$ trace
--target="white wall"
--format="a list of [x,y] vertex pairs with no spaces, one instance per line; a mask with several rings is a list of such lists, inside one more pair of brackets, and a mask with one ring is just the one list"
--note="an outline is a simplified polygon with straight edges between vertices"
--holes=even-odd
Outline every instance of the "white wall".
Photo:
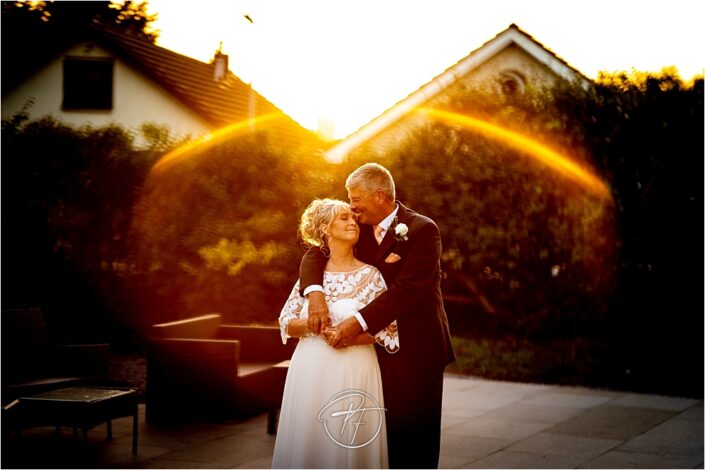
[[108,50],[87,41],[77,45],[68,50],[2,99],[2,118],[6,119],[20,111],[30,98],[34,98],[34,103],[28,110],[31,120],[50,115],[68,124],[77,125],[90,124],[96,126],[112,123],[120,124],[130,129],[137,131],[142,123],[149,122],[167,126],[175,137],[189,134],[195,137],[210,131],[210,126],[201,118],[163,89],[140,72],[119,59],[115,60],[113,81],[114,85],[113,110],[62,110],[63,79],[62,63],[65,56],[108,57],[112,56]]
[[538,61],[532,56],[519,47],[513,44],[499,51],[499,52],[480,66],[469,73],[463,78],[464,82],[471,86],[483,83],[487,84],[492,87],[497,83],[502,72],[507,71],[517,71],[521,73],[527,81],[527,85],[536,87],[553,86],[559,77],[544,64]]

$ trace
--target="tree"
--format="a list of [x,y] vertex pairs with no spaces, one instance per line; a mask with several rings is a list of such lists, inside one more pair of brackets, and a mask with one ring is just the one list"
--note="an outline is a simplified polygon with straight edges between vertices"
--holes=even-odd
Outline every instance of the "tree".
[[[518,148],[481,131],[482,127],[492,126],[523,135],[540,144],[550,146],[558,152],[590,169],[590,153],[583,143],[585,131],[569,109],[561,109],[549,91],[535,90],[510,98],[489,93],[482,89],[461,89],[452,94],[442,109],[458,118],[451,122],[430,117],[424,126],[411,132],[384,158],[396,179],[400,199],[438,222],[443,236],[445,281],[444,294],[477,305],[475,309],[450,304],[451,310],[462,309],[468,319],[455,316],[459,332],[463,329],[459,322],[469,324],[477,334],[478,323],[489,323],[488,335],[508,331],[526,338],[545,339],[586,334],[595,329],[607,311],[617,247],[614,231],[614,210],[610,195],[597,194],[554,170],[529,151]],[[579,87],[564,90],[573,102],[589,99]],[[355,165],[368,158],[364,152],[355,158]],[[467,118],[483,126],[466,126]]]
[[139,3],[128,1],[123,3],[103,1],[63,1],[41,2],[19,2],[3,1],[2,6],[2,63],[5,70],[3,74],[2,89],[3,95],[17,85],[38,67],[59,53],[81,34],[86,29],[94,25],[116,28],[124,33],[134,35],[152,43],[156,41],[159,33],[151,27],[157,16],[148,14],[146,1]]
[[273,324],[298,275],[298,266],[302,252],[297,241],[297,228],[300,215],[311,199],[328,192],[327,163],[318,155],[284,151],[267,131],[245,133],[213,146],[195,149],[174,159],[174,163],[155,167],[145,182],[136,209],[130,237],[133,241],[134,289],[142,316],[138,320],[139,326],[211,312],[221,313],[226,321],[237,323],[255,322]]
[[[702,396],[702,260],[703,78],[686,85],[668,70],[662,74],[603,76],[590,91],[568,85],[549,94],[536,90],[509,98],[491,98],[466,89],[451,98],[444,109],[520,132],[589,168],[610,186],[611,196],[604,198],[547,167],[523,149],[510,146],[472,128],[436,119],[399,141],[397,147],[377,161],[392,169],[400,201],[438,221],[443,239],[444,294],[477,302],[465,304],[448,302],[453,333],[477,337],[506,336],[548,344],[552,341],[596,345],[590,371],[578,370],[573,377],[581,380],[598,370],[598,385]],[[155,161],[176,146],[160,129],[148,129],[153,147],[146,152],[133,149],[130,133],[115,127],[74,129],[49,120],[30,123],[21,115],[2,123],[3,307],[30,303],[84,318],[117,318],[132,331],[155,322],[218,311],[229,321],[273,324],[296,278],[301,254],[295,232],[302,209],[316,196],[347,198],[343,184],[350,171],[371,157],[363,151],[341,165],[328,164],[314,153],[283,149],[280,142],[266,131],[239,134],[170,159],[174,164],[153,168]],[[574,367],[575,349],[561,354],[562,368]]]
[[2,9],[2,19],[8,31],[3,31],[3,37],[7,33],[11,39],[15,34],[24,30],[18,27],[21,23],[24,28],[29,27],[31,31],[51,32],[61,34],[68,34],[77,28],[83,28],[92,23],[115,27],[125,33],[139,36],[152,43],[158,38],[158,32],[152,29],[152,24],[157,18],[156,14],[147,13],[148,1],[143,1],[139,3],[128,0],[124,2],[108,1],[61,1],[39,2],[3,2]]
[[604,74],[599,78],[595,99],[585,104],[585,123],[593,150],[611,174],[618,211],[619,232],[622,243],[617,292],[615,296],[611,328],[613,355],[620,358],[622,380],[653,388],[667,383],[673,393],[691,393],[697,389],[702,397],[703,365],[702,355],[703,215],[703,78],[699,77],[689,84],[684,83],[675,70],[667,68],[660,73],[630,73]]
[[132,147],[133,136],[118,126],[73,128],[49,118],[30,122],[20,116],[2,123],[3,165],[2,181],[3,269],[12,274],[3,279],[3,307],[40,305],[49,317],[49,324],[78,339],[84,335],[95,335],[86,339],[98,339],[107,332],[104,326],[114,320],[121,320],[128,309],[121,279],[126,273],[127,239],[134,201],[150,167],[159,154],[149,150],[137,152]]
[[[598,371],[604,385],[672,393],[702,394],[702,267],[703,77],[686,85],[672,69],[661,73],[604,75],[588,91],[567,83],[550,91],[534,90],[510,97],[488,95],[481,90],[459,89],[443,104],[443,110],[520,133],[571,158],[609,184],[609,198],[598,197],[533,159],[529,153],[461,123],[429,118],[424,126],[402,136],[395,147],[380,159],[395,175],[399,197],[409,206],[433,217],[439,224],[443,238],[444,293],[465,303],[448,302],[453,331],[477,338],[503,336],[541,342],[566,341],[573,345],[588,341],[599,349]],[[362,147],[348,164],[348,171],[374,154]],[[575,358],[575,348],[566,353],[566,368]]]

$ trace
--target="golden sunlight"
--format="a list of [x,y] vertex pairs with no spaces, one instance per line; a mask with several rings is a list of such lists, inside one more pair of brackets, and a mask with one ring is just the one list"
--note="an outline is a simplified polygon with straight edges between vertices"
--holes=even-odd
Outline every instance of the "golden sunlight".
[[569,158],[541,144],[526,136],[480,119],[447,111],[430,108],[421,108],[416,111],[430,117],[448,123],[461,125],[469,129],[481,132],[488,136],[500,140],[513,147],[526,152],[530,156],[553,170],[578,183],[601,198],[611,200],[611,192],[607,185],[592,172],[580,166]]
[[160,159],[155,165],[152,172],[156,174],[165,170],[187,157],[195,150],[201,151],[223,142],[234,135],[244,130],[253,128],[285,116],[282,112],[273,112],[232,124],[207,134],[195,140],[189,142],[175,149]]
[[149,12],[159,14],[154,26],[160,32],[159,45],[208,63],[221,42],[224,53],[229,54],[232,72],[305,127],[315,131],[321,118],[337,138],[346,137],[482,45],[512,23],[516,23],[585,75],[594,79],[600,71],[632,70],[656,71],[667,65],[676,65],[685,79],[703,71],[702,55],[686,45],[699,43],[702,16],[691,12],[702,11],[702,1],[685,0],[672,8],[639,8],[637,22],[633,2],[593,0],[588,8],[578,4],[561,9],[561,20],[555,20],[555,2],[514,0],[499,2],[479,2],[447,0],[424,2],[361,0],[350,1],[302,0],[297,1],[209,0],[182,2],[170,0],[149,0]]

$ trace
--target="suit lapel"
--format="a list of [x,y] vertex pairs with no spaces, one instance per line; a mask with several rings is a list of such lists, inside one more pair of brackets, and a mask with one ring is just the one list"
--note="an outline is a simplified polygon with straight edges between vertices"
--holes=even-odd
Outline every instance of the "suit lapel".
[[[357,253],[359,258],[365,262],[377,266],[382,266],[384,260],[398,243],[395,239],[394,229],[392,225],[386,233],[382,243],[378,245],[373,234],[373,230],[371,225],[361,225],[360,236],[357,246]],[[397,223],[404,223],[408,225],[409,211],[405,206],[398,202],[399,208],[397,212]]]

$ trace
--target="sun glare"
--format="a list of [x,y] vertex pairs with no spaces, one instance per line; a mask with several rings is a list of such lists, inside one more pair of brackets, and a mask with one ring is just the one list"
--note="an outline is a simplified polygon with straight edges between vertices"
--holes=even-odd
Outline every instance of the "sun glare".
[[452,124],[460,125],[471,130],[477,131],[503,142],[519,150],[523,151],[536,160],[544,164],[549,168],[578,183],[590,191],[602,198],[611,200],[611,192],[607,185],[592,172],[582,167],[568,157],[519,133],[471,116],[430,108],[418,108],[418,112],[436,120]]
[[224,127],[185,144],[167,154],[158,161],[153,168],[152,172],[156,174],[164,171],[186,158],[188,158],[196,152],[201,152],[234,136],[240,132],[262,126],[285,116],[280,112],[273,112],[256,117],[252,119],[247,119]]
[[206,0],[198,3],[150,0],[149,11],[159,15],[154,25],[160,32],[159,45],[208,62],[222,41],[232,72],[309,130],[317,130],[319,119],[334,123],[335,138],[345,137],[448,68],[514,22],[563,59],[594,80],[599,70],[611,71],[632,69],[656,71],[665,66],[676,65],[685,79],[703,71],[702,59],[689,44],[698,44],[701,16],[687,12],[703,10],[694,0],[687,0],[677,8],[660,9],[646,6],[637,13],[630,2],[594,0],[589,9],[576,6],[563,8],[561,22],[546,12],[556,12],[553,2],[510,0],[497,4],[440,0],[436,3],[365,0],[331,2],[323,0],[304,0],[293,2],[273,0],[267,2]]

